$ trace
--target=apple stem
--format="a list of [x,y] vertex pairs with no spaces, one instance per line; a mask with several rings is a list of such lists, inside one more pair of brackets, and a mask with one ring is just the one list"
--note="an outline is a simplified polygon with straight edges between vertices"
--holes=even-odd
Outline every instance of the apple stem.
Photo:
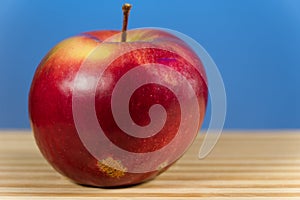
[[128,22],[129,13],[132,6],[131,4],[126,3],[122,6],[123,14],[123,20],[122,35],[121,42],[126,42],[127,34],[126,34]]

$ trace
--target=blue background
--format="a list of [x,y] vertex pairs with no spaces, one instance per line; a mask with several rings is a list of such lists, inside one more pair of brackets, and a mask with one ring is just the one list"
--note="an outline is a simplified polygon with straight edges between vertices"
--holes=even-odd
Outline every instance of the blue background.
[[[225,128],[230,129],[288,129],[300,128],[300,88],[300,0],[230,0],[184,1],[174,0],[170,1],[154,0],[130,0],[133,5],[129,23],[129,28],[146,27],[164,27],[180,31],[192,37],[205,47],[218,66],[224,80],[227,92],[228,104]],[[64,38],[89,30],[104,29],[120,29],[122,20],[121,5],[126,1],[116,0],[107,0],[103,1],[95,0],[50,0],[46,1],[34,0],[0,0],[0,128],[29,128],[27,105],[27,97],[32,77],[39,62],[49,49]],[[206,118],[205,127],[208,121]]]

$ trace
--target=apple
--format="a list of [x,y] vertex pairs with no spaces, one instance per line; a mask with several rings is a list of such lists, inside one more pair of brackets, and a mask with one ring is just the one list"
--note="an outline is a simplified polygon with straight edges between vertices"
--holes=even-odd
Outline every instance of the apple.
[[[138,184],[154,178],[164,171],[179,159],[192,143],[197,134],[203,120],[206,108],[208,91],[205,72],[200,59],[186,43],[174,35],[162,30],[154,29],[139,29],[126,31],[126,25],[122,32],[109,30],[88,32],[66,39],[55,46],[43,59],[37,68],[33,78],[29,94],[29,115],[36,142],[41,152],[46,159],[58,172],[79,184],[103,187],[112,187]],[[137,88],[132,89],[133,82],[144,83]],[[103,134],[99,134],[95,123],[95,119]],[[133,123],[141,129],[129,129]],[[132,76],[126,75],[130,72],[135,72]],[[116,91],[121,94],[115,98]],[[151,130],[144,131],[145,127]]]

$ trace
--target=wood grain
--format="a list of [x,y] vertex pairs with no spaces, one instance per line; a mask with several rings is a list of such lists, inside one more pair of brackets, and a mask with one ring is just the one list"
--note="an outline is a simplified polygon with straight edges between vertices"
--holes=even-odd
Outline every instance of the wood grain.
[[199,136],[187,153],[172,167],[154,180],[134,187],[115,189],[107,189],[84,187],[73,183],[53,170],[41,155],[36,146],[31,132],[21,131],[0,131],[0,199],[85,199],[219,199],[300,199],[300,132],[296,131],[242,132],[224,132],[210,156],[200,161],[197,156],[203,137]]

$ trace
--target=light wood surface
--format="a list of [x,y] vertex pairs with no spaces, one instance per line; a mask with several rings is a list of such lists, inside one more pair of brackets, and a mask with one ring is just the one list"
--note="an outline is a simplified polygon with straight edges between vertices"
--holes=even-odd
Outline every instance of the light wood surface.
[[106,189],[86,187],[74,184],[53,170],[43,158],[37,148],[31,132],[17,131],[0,131],[0,199],[75,199],[192,199],[300,199],[300,131],[238,132],[227,132],[223,133],[218,143],[211,154],[203,160],[199,160],[197,156],[201,144],[202,136],[198,138],[186,154],[170,169],[152,181],[134,187],[115,189]]

